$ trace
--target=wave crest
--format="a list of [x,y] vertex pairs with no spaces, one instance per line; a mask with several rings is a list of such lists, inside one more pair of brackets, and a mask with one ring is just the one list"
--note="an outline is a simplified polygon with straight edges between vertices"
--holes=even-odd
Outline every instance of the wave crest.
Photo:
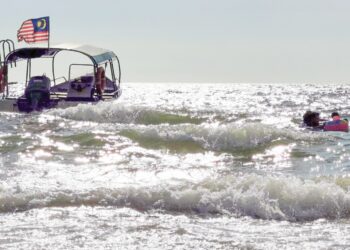
[[280,143],[298,141],[302,140],[309,141],[318,141],[329,137],[325,134],[307,133],[285,129],[278,129],[271,126],[255,123],[240,125],[231,122],[231,124],[221,125],[203,124],[205,125],[183,125],[168,127],[170,126],[145,127],[122,130],[120,134],[138,143],[142,146],[147,148],[166,148],[173,149],[172,145],[179,149],[196,148],[194,149],[210,150],[218,152],[233,152],[249,150],[262,149]]
[[265,177],[252,174],[241,176],[229,176],[218,179],[208,179],[198,183],[192,183],[188,182],[181,185],[159,185],[151,187],[129,187],[109,189],[105,188],[99,188],[95,190],[79,191],[66,190],[45,193],[41,191],[33,192],[13,193],[2,190],[0,200],[0,211],[4,212],[15,211],[21,211],[33,208],[50,207],[79,206],[83,205],[90,206],[109,206],[130,207],[142,211],[160,209],[170,212],[184,212],[204,214],[225,214],[235,216],[250,216],[255,218],[296,221],[308,221],[323,218],[335,219],[350,217],[350,193],[336,184],[337,180],[320,181],[314,180],[305,181],[297,178],[277,177]]
[[135,106],[127,106],[114,102],[103,102],[95,105],[79,104],[78,106],[61,109],[50,110],[47,114],[61,117],[69,119],[81,121],[104,122],[108,123],[133,124],[155,125],[164,123],[171,124],[177,124],[186,123],[199,124],[204,120],[186,115],[173,114],[157,110]]

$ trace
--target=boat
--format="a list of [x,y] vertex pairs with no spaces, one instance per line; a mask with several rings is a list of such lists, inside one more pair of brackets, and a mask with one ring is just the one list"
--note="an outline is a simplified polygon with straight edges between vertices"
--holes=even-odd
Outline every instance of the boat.
[[[111,100],[120,97],[121,93],[121,72],[120,61],[114,52],[109,50],[87,45],[65,44],[49,47],[29,47],[9,50],[2,63],[0,57],[0,92],[2,96],[0,100],[0,111],[28,112],[39,111],[52,108],[74,106],[83,103],[97,103],[101,101]],[[88,63],[78,63],[74,61],[75,56],[71,57],[73,60],[65,65],[68,72],[65,76],[56,76],[56,56],[63,52],[75,53],[84,58]],[[20,93],[12,93],[11,88],[19,82],[9,82],[11,68],[16,67],[22,62],[26,63],[25,81],[21,83],[23,86]],[[32,75],[32,62],[40,59],[51,59],[50,66],[52,70],[50,77],[44,71],[40,74]],[[76,73],[78,68],[84,68],[84,74],[73,76],[72,70]]]

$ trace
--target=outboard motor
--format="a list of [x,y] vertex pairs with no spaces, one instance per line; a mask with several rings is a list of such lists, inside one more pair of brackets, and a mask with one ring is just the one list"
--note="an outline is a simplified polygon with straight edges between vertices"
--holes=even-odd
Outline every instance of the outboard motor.
[[35,76],[31,78],[25,90],[25,96],[27,101],[28,107],[28,111],[39,111],[48,106],[50,102],[50,79],[44,75],[42,76]]

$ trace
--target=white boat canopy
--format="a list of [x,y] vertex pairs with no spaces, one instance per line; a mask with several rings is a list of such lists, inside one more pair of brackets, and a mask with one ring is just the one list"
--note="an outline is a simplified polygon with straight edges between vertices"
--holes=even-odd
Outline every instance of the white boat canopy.
[[16,62],[22,59],[28,59],[44,57],[55,57],[58,52],[63,51],[73,51],[84,54],[90,58],[95,65],[99,65],[108,61],[118,60],[118,59],[114,52],[106,49],[95,47],[90,45],[68,44],[59,44],[61,45],[56,45],[49,48],[40,47],[38,48],[33,47],[17,49],[8,54],[5,61],[8,63]]
[[93,58],[94,60],[97,64],[101,64],[107,61],[114,60],[118,59],[114,52],[109,50],[89,45],[71,44],[66,43],[58,45],[52,47],[64,50],[71,50],[81,52]]

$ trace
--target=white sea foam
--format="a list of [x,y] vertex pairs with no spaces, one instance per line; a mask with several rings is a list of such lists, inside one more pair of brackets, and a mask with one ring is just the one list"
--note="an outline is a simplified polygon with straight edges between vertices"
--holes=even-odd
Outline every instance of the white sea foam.
[[57,206],[57,207],[86,205],[91,206],[107,206],[130,207],[141,211],[159,209],[170,212],[174,211],[204,214],[210,214],[214,213],[243,216],[250,216],[255,218],[298,221],[305,221],[323,218],[346,218],[350,216],[350,193],[332,181],[318,181],[310,180],[306,181],[293,177],[270,177],[251,174],[240,176],[229,176],[219,179],[207,179],[199,183],[186,182],[181,185],[172,186],[167,184],[150,187],[134,187],[109,189],[101,188],[94,190],[75,191],[71,190],[44,191],[40,190],[34,191],[29,190],[20,192],[15,192],[4,189],[0,190],[0,210],[4,212],[36,208]]

